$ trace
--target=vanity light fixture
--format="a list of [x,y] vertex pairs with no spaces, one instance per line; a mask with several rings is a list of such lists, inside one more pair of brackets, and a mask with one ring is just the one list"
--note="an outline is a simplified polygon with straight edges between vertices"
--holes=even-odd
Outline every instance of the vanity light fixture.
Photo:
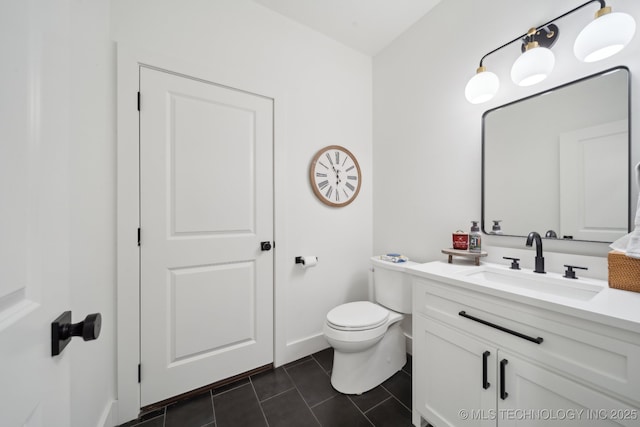
[[613,13],[610,6],[604,6],[596,12],[595,19],[582,30],[576,39],[574,46],[574,53],[578,59],[584,62],[594,62],[611,56],[623,49],[628,44],[635,34],[636,24],[634,19],[630,15],[623,13]]
[[491,99],[497,92],[499,88],[499,79],[495,73],[486,70],[486,67],[481,66],[477,69],[477,73],[468,82],[465,89],[465,95],[468,101],[474,104],[477,104],[485,102]]
[[[524,48],[524,53],[514,61],[511,71],[512,81],[520,86],[530,86],[540,82],[548,77],[552,70],[555,64],[555,57],[552,51],[547,46],[541,46],[539,41],[535,37],[541,33],[535,27],[529,30],[526,37],[527,42]],[[546,33],[551,36],[545,40],[554,39],[547,45],[551,46],[557,37],[557,28],[551,29]]]
[[555,56],[550,49],[558,38],[559,30],[554,22],[592,3],[597,2],[601,5],[595,16],[595,19],[582,30],[576,39],[574,46],[574,53],[578,59],[584,62],[594,62],[611,56],[623,49],[634,37],[636,24],[633,17],[625,13],[612,13],[611,7],[606,5],[604,0],[590,0],[540,26],[531,29],[525,34],[520,36],[489,52],[482,57],[476,74],[470,79],[465,88],[465,95],[468,101],[474,104],[483,103],[493,98],[499,89],[500,84],[497,75],[487,70],[483,63],[486,57],[511,44],[518,41],[522,42],[522,53],[513,64],[511,71],[511,79],[520,86],[528,86],[538,83],[546,78],[552,71],[555,64]]

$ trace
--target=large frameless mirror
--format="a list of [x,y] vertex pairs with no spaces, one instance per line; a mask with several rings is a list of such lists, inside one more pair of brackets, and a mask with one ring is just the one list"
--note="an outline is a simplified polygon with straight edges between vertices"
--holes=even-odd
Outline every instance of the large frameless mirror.
[[[567,240],[611,242],[630,232],[631,179],[630,142],[630,79],[627,67],[617,67],[488,111],[483,116],[482,215],[482,228],[485,233],[525,237],[530,231],[537,231],[543,236]],[[494,229],[497,220],[500,230]]]

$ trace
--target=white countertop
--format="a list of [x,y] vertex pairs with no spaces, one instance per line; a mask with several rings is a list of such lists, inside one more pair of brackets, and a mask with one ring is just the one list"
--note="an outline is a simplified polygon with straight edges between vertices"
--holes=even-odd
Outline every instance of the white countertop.
[[579,277],[580,271],[577,271],[578,279],[573,283],[599,287],[603,289],[589,300],[580,300],[538,291],[531,289],[525,289],[495,282],[478,283],[467,279],[466,274],[479,270],[486,266],[498,270],[503,270],[509,274],[516,274],[528,279],[539,280],[575,280],[563,278],[561,274],[550,272],[544,275],[538,274],[529,269],[515,270],[510,270],[508,266],[490,263],[482,263],[478,268],[470,263],[459,262],[450,264],[445,261],[435,261],[423,264],[416,264],[406,268],[406,272],[413,275],[430,279],[509,300],[565,314],[640,333],[640,293],[621,290],[608,287],[607,281]]

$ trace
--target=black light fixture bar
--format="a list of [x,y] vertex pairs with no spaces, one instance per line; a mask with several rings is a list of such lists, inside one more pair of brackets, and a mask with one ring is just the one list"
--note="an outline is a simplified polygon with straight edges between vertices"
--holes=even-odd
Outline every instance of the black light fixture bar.
[[589,0],[570,10],[536,27],[530,28],[529,31],[488,52],[481,58],[475,75],[470,78],[465,88],[465,97],[471,104],[478,104],[486,102],[494,97],[500,88],[500,80],[496,74],[486,69],[484,62],[488,56],[517,41],[522,41],[521,49],[522,53],[514,62],[511,68],[511,79],[516,85],[524,87],[536,84],[547,78],[551,73],[555,65],[555,55],[550,49],[558,41],[559,29],[555,22],[594,2],[598,2],[600,6],[593,20],[584,26],[574,41],[573,52],[577,59],[582,62],[595,62],[612,56],[629,44],[635,35],[636,27],[635,19],[627,13],[621,12],[612,13],[612,8],[606,5],[605,0]]
[[[600,3],[600,9],[606,7],[606,4],[604,0],[590,0],[559,16],[535,28],[536,32],[546,27],[556,21],[563,18],[588,5],[591,3],[598,2]],[[479,65],[481,67],[483,66],[483,62],[486,57],[511,44],[517,41],[529,36],[529,32],[527,32],[506,43],[491,51],[485,54],[481,59]]]

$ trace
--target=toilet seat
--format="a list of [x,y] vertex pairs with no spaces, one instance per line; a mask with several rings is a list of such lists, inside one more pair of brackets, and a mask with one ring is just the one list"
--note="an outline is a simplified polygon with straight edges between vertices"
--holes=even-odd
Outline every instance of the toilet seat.
[[390,311],[381,306],[368,301],[358,301],[340,305],[329,311],[326,318],[328,326],[334,329],[342,331],[362,331],[374,329],[383,325],[389,320]]

